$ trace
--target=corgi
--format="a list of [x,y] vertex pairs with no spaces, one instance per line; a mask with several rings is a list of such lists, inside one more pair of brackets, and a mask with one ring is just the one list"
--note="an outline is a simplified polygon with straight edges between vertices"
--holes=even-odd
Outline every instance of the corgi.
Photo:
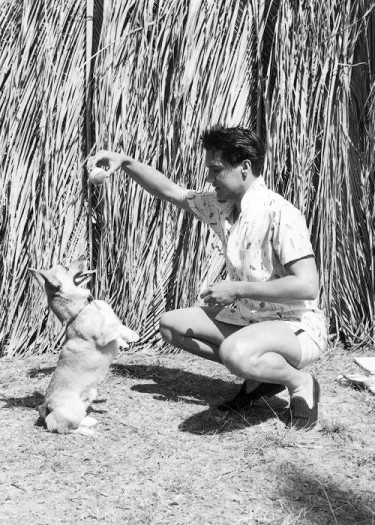
[[92,435],[93,431],[89,428],[96,424],[96,420],[86,415],[87,409],[96,397],[98,384],[103,381],[113,360],[116,356],[120,346],[128,347],[128,342],[136,342],[140,337],[133,331],[123,325],[110,306],[105,301],[93,299],[89,290],[79,286],[87,282],[93,272],[87,270],[84,257],[81,257],[67,266],[59,264],[48,270],[28,268],[45,291],[50,308],[62,323],[66,325],[65,340],[55,371],[47,388],[43,404],[38,407],[40,416],[45,423],[47,430],[51,432],[64,433],[75,431]]

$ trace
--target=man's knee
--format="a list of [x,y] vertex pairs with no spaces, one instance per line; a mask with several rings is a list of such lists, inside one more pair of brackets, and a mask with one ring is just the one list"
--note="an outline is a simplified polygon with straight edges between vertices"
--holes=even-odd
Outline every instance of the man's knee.
[[163,338],[166,342],[171,343],[173,338],[174,329],[173,316],[173,312],[166,312],[162,314],[162,315],[159,322],[159,329],[161,334]]
[[230,372],[241,377],[245,371],[252,370],[255,372],[258,365],[258,356],[251,344],[237,339],[233,340],[230,336],[220,345],[219,354],[223,363]]

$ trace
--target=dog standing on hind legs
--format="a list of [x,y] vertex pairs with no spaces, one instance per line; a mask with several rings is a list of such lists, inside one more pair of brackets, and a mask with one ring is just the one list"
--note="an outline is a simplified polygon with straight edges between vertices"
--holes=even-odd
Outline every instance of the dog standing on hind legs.
[[135,342],[140,338],[135,332],[124,326],[108,304],[104,301],[94,299],[88,290],[78,286],[87,280],[92,272],[87,270],[84,257],[81,257],[68,266],[59,264],[48,270],[29,269],[46,293],[49,306],[61,322],[66,325],[65,341],[59,356],[57,365],[47,389],[43,404],[38,407],[40,416],[45,422],[48,431],[62,433],[73,431],[90,434],[90,427],[96,424],[95,419],[86,415],[87,408],[96,397],[97,387],[104,379],[111,363],[116,356],[120,346],[127,347],[129,342]]

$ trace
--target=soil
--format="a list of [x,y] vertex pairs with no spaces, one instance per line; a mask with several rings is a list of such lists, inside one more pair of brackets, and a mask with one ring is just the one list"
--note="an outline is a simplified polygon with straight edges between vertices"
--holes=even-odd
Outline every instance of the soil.
[[153,355],[144,351],[133,355],[121,354],[101,387],[91,413],[98,421],[94,436],[75,434],[60,435],[49,433],[37,423],[36,407],[40,402],[57,360],[57,355],[45,355],[22,359],[0,359],[0,414],[1,420],[0,469],[0,524],[168,524],[349,524],[375,524],[375,396],[340,383],[336,378],[342,372],[362,372],[354,362],[354,356],[372,354],[365,351],[351,352],[337,347],[328,352],[310,369],[321,383],[320,425],[308,432],[285,429],[288,412],[288,396],[283,393],[267,401],[259,401],[244,412],[224,414],[216,410],[215,405],[234,394],[241,382],[221,366],[181,353],[174,355]]

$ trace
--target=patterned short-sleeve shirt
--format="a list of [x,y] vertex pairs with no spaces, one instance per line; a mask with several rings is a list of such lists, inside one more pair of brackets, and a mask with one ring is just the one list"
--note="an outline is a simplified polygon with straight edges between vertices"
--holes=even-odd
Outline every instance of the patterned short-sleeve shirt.
[[[197,218],[208,224],[214,230],[221,240],[226,261],[228,279],[253,282],[271,281],[289,275],[284,265],[301,258],[314,255],[305,219],[299,210],[281,196],[266,187],[263,177],[259,176],[252,184],[241,201],[241,212],[234,222],[235,203],[217,200],[215,192],[202,192],[187,190],[187,201],[191,210]],[[290,324],[294,331],[302,329],[323,349],[326,345],[327,339],[325,316],[318,307],[317,300],[291,300],[287,302],[271,302],[248,299],[239,299],[232,306],[224,307],[215,319],[227,323],[245,326],[252,322],[259,322],[269,320],[282,320]]]

